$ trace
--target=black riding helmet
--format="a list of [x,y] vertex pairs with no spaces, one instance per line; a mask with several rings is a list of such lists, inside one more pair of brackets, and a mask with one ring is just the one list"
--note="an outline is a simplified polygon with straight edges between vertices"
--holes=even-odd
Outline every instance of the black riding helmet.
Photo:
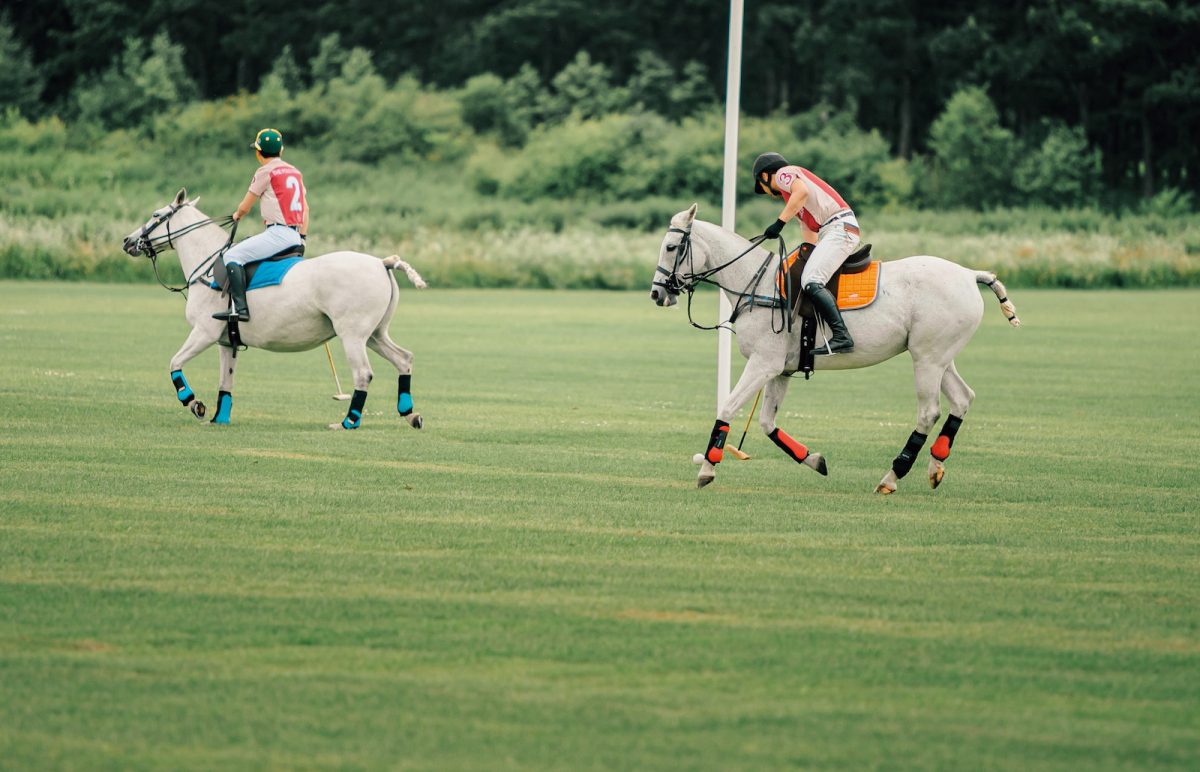
[[758,156],[754,162],[753,167],[754,189],[755,194],[765,194],[769,191],[764,187],[760,177],[763,172],[773,173],[788,165],[787,161],[782,155],[772,152],[768,152]]

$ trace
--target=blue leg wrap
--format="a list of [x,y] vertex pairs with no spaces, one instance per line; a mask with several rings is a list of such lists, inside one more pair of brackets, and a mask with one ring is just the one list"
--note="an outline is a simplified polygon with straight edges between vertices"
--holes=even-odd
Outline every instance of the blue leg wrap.
[[399,376],[398,385],[398,395],[397,410],[401,416],[406,416],[413,412],[413,400],[410,392],[411,388],[411,374]]
[[361,422],[361,418],[367,395],[367,392],[362,390],[355,390],[352,396],[351,404],[347,415],[342,423],[342,427],[348,430],[357,429]]
[[194,394],[187,382],[181,370],[175,370],[170,373],[171,379],[177,393],[177,397],[182,404],[186,407],[194,398]]
[[226,391],[219,391],[217,410],[211,422],[215,424],[229,425],[231,421],[231,410],[232,400],[231,393]]

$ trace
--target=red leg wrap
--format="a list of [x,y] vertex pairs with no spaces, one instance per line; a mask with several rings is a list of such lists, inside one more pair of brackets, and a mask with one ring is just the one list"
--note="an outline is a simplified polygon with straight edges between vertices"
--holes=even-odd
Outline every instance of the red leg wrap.
[[718,420],[715,424],[705,456],[708,462],[715,465],[721,462],[723,458],[723,450],[729,431],[729,424]]
[[944,461],[949,457],[951,444],[950,438],[945,435],[940,435],[931,448],[931,455],[936,459],[940,461]]
[[792,438],[780,429],[776,428],[769,436],[772,441],[786,453],[798,462],[803,462],[808,455],[808,449],[802,444]]

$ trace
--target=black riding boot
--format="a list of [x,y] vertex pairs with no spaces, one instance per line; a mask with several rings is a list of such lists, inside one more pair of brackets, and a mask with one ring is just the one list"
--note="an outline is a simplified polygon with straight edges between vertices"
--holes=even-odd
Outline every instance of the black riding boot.
[[248,322],[250,318],[246,298],[246,279],[244,266],[236,263],[228,263],[226,267],[229,278],[229,293],[235,311],[226,310],[212,315],[214,319],[226,320],[233,316],[240,322]]
[[853,349],[854,343],[848,332],[834,296],[825,286],[819,283],[814,282],[805,286],[805,291],[811,298],[814,306],[821,317],[829,326],[832,336],[828,343],[828,348],[822,346],[814,349],[813,354],[818,355],[847,352]]

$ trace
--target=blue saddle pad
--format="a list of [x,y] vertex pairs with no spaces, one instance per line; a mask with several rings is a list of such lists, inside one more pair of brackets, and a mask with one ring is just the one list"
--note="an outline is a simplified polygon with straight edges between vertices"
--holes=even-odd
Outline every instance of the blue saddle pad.
[[297,263],[301,262],[305,258],[299,257],[260,263],[247,287],[247,291],[277,285],[282,282],[285,276]]

